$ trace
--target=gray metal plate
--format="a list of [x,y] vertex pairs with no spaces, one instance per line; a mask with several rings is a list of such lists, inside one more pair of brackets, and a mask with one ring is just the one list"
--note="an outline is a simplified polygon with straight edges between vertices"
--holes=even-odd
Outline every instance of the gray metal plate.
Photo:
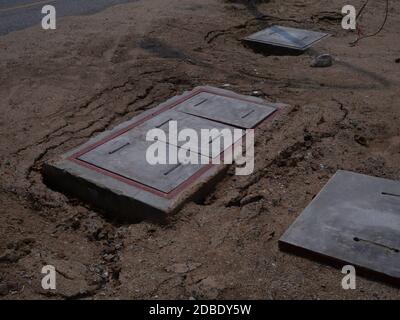
[[[238,139],[232,139],[232,142],[227,141],[227,145],[225,146],[224,141],[221,135],[209,140],[208,147],[201,144],[201,131],[215,129],[221,132],[225,129],[229,131],[232,138],[234,137],[234,127],[232,126],[195,116],[172,109],[158,115],[126,133],[127,135],[145,140],[147,132],[152,129],[158,128],[163,130],[166,135],[166,139],[161,138],[162,141],[175,145],[184,149],[195,151],[205,156],[213,158],[221,153],[225,149],[237,141]],[[186,138],[186,141],[177,141],[182,139],[185,137],[180,138],[179,133],[184,129],[191,129],[195,131],[199,140],[197,141]],[[178,136],[169,132],[171,121],[176,121]],[[220,137],[219,147],[217,147],[216,152],[212,153],[212,143],[217,144]],[[240,136],[240,137],[244,135],[244,130]]]
[[392,278],[400,279],[400,183],[393,181],[345,171],[338,171],[335,175],[280,239],[280,243],[298,248],[305,249],[314,253],[328,257],[383,274]]
[[210,93],[206,92],[202,92],[187,100],[177,106],[176,109],[183,112],[208,119],[246,129],[253,128],[274,112],[276,108],[247,101]]
[[268,28],[251,35],[243,39],[247,41],[262,43],[282,47],[299,50],[305,50],[310,47],[316,42],[330,35],[325,33],[306,30],[287,27],[279,26],[273,26]]
[[[153,142],[146,142],[134,136],[122,135],[103,144],[83,155],[79,157],[79,159],[103,169],[161,191],[167,193],[173,190],[199,170],[201,167],[199,154],[194,155],[199,159],[197,164],[190,164],[186,165],[182,164],[171,165],[167,164],[162,164],[150,165],[146,159],[146,152],[148,148]],[[167,154],[169,149],[166,143]]]

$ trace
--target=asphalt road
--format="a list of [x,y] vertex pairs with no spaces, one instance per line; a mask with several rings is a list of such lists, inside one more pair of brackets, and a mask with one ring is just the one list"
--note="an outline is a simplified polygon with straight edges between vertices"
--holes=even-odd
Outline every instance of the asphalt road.
[[40,26],[43,15],[41,12],[42,7],[47,4],[55,5],[57,18],[67,16],[87,15],[95,13],[114,5],[134,1],[132,0],[53,0],[44,1],[42,0],[0,0],[0,35],[4,35],[10,32],[23,29],[35,25]]

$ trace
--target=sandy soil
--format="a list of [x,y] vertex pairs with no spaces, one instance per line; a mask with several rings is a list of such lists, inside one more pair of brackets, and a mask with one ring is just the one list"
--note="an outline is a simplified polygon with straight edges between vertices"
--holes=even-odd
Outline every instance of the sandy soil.
[[[400,289],[359,276],[356,291],[341,290],[341,270],[278,251],[278,239],[337,169],[345,169],[387,178],[400,179],[399,72],[400,44],[398,40],[400,3],[393,0],[390,18],[383,32],[352,47],[348,44],[356,36],[340,27],[342,0],[273,0],[260,3],[257,8],[219,0],[147,0],[114,7],[92,16],[59,19],[57,31],[41,31],[38,26],[0,37],[0,171],[0,294],[3,299],[49,298],[130,298],[217,298],[395,299],[400,297]],[[248,177],[227,176],[204,201],[188,204],[164,226],[145,222],[135,224],[121,224],[108,220],[96,210],[47,188],[42,182],[40,168],[45,161],[82,143],[97,133],[110,128],[175,95],[199,85],[222,86],[229,83],[231,90],[247,95],[259,90],[265,99],[291,104],[272,124],[264,124],[257,133],[256,173]],[[301,56],[265,56],[244,48],[238,39],[273,23],[327,31],[334,35]],[[380,25],[384,11],[384,1],[375,1],[361,21],[364,31],[372,31]],[[54,264],[58,271],[58,291],[46,294],[41,288],[41,267],[46,264]],[[316,69],[309,66],[312,56],[318,53],[331,53],[337,60],[331,68]]]

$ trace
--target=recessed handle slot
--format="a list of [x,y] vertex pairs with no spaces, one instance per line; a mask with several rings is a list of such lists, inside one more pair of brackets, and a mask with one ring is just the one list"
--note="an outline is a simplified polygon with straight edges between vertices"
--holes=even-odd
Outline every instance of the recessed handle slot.
[[170,119],[167,120],[163,122],[157,126],[156,127],[156,128],[160,128],[171,121],[172,120],[174,120],[170,118]]
[[113,150],[108,152],[109,155],[110,153],[110,155],[115,153],[119,151],[129,145],[131,144],[128,142],[123,145]]
[[399,197],[400,199],[400,194],[390,193],[386,192],[382,192],[382,195],[387,196]]
[[193,106],[196,107],[206,102],[208,99],[206,99],[208,98],[204,99],[198,103]]
[[245,114],[241,117],[243,119],[247,117],[252,114],[255,110],[254,109]]
[[399,249],[388,246],[374,241],[363,239],[356,237],[354,237],[353,240],[357,242],[363,242],[377,246],[378,246],[387,250],[389,250],[395,253],[399,253],[400,251]]
[[167,171],[163,174],[165,175],[168,175],[169,174],[175,170],[182,165],[181,164],[180,162],[179,164],[178,164],[171,168]]

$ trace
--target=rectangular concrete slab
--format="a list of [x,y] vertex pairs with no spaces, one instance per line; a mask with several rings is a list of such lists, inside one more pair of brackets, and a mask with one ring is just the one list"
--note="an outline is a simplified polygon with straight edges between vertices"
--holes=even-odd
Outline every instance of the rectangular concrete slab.
[[324,38],[330,35],[326,33],[312,31],[308,30],[286,27],[276,25],[271,27],[270,27],[253,34],[245,38],[244,40],[249,42],[253,42],[275,46],[280,47],[303,51],[307,49],[317,42]]
[[[201,148],[192,153],[191,144],[160,140],[159,142],[167,147],[167,153],[172,147],[199,160],[197,164],[184,165],[179,163],[152,165],[146,159],[146,153],[155,141],[146,141],[146,133],[152,129],[162,129],[168,135],[170,121],[177,121],[178,131],[185,128],[190,129],[197,133],[203,129],[239,129],[233,124],[213,120],[181,111],[180,107],[194,97],[215,96],[223,97],[222,105],[226,104],[225,98],[229,98],[231,102],[224,107],[234,106],[237,100],[247,104],[249,108],[265,108],[266,112],[261,119],[255,119],[246,125],[254,125],[263,119],[269,119],[274,112],[285,106],[281,104],[265,103],[262,99],[241,95],[222,89],[210,87],[198,87],[191,91],[175,97],[117,126],[111,130],[101,133],[82,145],[49,161],[43,166],[42,171],[45,183],[55,189],[79,198],[116,217],[122,217],[129,220],[156,219],[165,219],[166,215],[178,211],[186,201],[203,195],[213,188],[215,182],[222,178],[227,168],[224,164],[211,164],[209,155]],[[224,152],[231,152],[233,143]]]
[[276,111],[276,107],[239,99],[227,96],[214,94],[209,92],[202,92],[177,106],[177,110],[193,115],[215,121],[246,129],[253,128],[262,121]]
[[394,280],[400,280],[400,182],[344,171],[338,171],[323,189],[279,240],[281,248],[302,252],[308,252],[346,264],[350,264]]
[[[152,143],[135,139],[126,139],[126,137],[119,137],[101,145],[78,158],[87,163],[108,171],[122,177],[136,181],[142,184],[166,193],[170,192],[197,172],[201,167],[201,160],[199,154],[193,154],[197,159],[198,164],[184,164],[180,163],[168,164],[149,164],[146,158],[146,152]],[[170,147],[165,143],[160,143],[159,148],[164,147],[168,158]],[[175,148],[176,152],[179,152],[179,148]]]
[[[221,136],[214,136],[210,137],[208,145],[201,144],[200,142],[193,139],[185,138],[182,133],[182,137],[176,134],[183,130],[188,129],[195,132],[196,136],[200,137],[202,132],[208,132],[208,130],[218,130],[220,133],[223,130],[229,130],[231,136],[234,137],[234,131],[235,127],[225,124],[178,111],[180,106],[164,112],[152,118],[124,134],[124,136],[130,136],[132,138],[145,140],[148,132],[153,129],[161,129],[165,134],[165,138],[161,135],[159,139],[170,144],[175,145],[184,149],[193,151],[202,155],[213,158],[229,147],[243,136],[244,132],[225,144],[225,142]],[[212,143],[218,144],[220,142],[215,152],[212,152]],[[169,132],[171,128],[173,131],[177,132]]]

